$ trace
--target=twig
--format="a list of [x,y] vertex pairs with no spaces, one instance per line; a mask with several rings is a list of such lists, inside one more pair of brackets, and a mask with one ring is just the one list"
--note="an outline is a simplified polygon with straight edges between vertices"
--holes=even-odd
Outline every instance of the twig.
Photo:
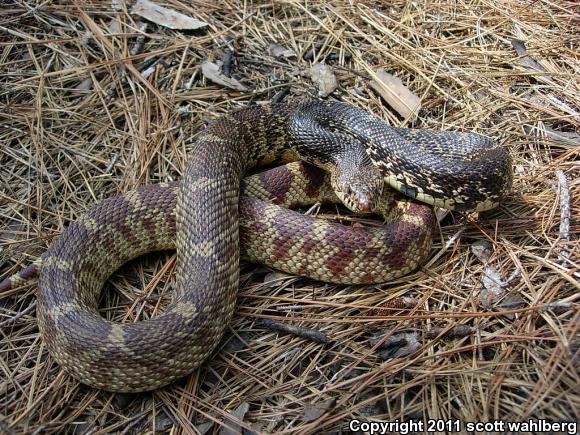
[[423,268],[429,268],[452,246],[463,233],[465,231],[465,227],[461,227],[452,237],[450,237],[446,243],[428,263],[423,266]]
[[36,307],[36,301],[34,300],[29,304],[30,305],[12,317],[7,319],[0,323],[0,327],[4,327],[6,326],[14,323],[20,318],[28,313]]
[[428,331],[426,335],[428,339],[433,339],[439,337],[449,339],[460,338],[468,336],[473,334],[474,330],[471,326],[465,325],[457,325],[450,328],[435,327]]
[[324,343],[328,343],[331,341],[326,334],[311,328],[300,327],[270,320],[263,320],[262,324],[269,329],[279,332],[284,332],[292,334],[317,342]]
[[[570,242],[570,238],[569,234],[570,228],[570,193],[567,179],[562,170],[556,170],[555,173],[559,183],[560,210],[561,216],[559,231],[558,241]],[[559,257],[568,257],[569,253],[568,251],[559,249]]]

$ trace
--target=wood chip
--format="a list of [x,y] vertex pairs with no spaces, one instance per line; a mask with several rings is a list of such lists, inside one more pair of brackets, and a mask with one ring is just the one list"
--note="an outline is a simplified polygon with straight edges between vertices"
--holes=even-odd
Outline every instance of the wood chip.
[[137,0],[131,12],[157,24],[171,29],[184,30],[193,30],[205,27],[208,23],[188,16],[180,13],[172,9],[162,7],[148,0]]
[[375,72],[377,77],[370,82],[370,86],[396,111],[405,119],[416,117],[421,107],[421,99],[413,93],[404,85],[400,79],[388,73],[382,69],[379,69]]
[[331,67],[323,63],[317,63],[311,67],[310,71],[310,75],[313,82],[317,84],[318,90],[318,95],[321,97],[326,97],[332,93],[338,86],[338,81],[335,76],[333,72]]

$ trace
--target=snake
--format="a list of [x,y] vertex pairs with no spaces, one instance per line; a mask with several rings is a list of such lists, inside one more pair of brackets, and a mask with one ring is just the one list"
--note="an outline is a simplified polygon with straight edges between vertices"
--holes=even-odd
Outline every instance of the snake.
[[[241,251],[247,260],[261,262],[288,272],[331,282],[364,284],[397,278],[419,267],[429,254],[434,223],[432,205],[460,211],[483,211],[494,207],[510,192],[512,181],[510,152],[487,137],[472,133],[390,127],[368,112],[343,102],[314,100],[305,102],[255,105],[232,111],[213,121],[196,136],[182,179],[176,183],[147,185],[104,200],[69,225],[37,263],[0,287],[19,283],[39,270],[37,313],[40,332],[51,355],[63,369],[84,384],[109,391],[132,392],[155,390],[191,373],[211,355],[235,312]],[[149,251],[177,249],[173,299],[161,315],[132,323],[118,323],[103,318],[98,310],[99,295],[107,278],[124,263]],[[279,205],[304,206],[303,197],[339,201],[355,212],[380,211],[389,223],[378,229],[347,227],[303,215]],[[267,171],[241,181],[254,168],[280,161],[290,162],[299,160],[305,162]],[[385,183],[397,191],[382,189]],[[324,170],[310,168],[310,163]]]

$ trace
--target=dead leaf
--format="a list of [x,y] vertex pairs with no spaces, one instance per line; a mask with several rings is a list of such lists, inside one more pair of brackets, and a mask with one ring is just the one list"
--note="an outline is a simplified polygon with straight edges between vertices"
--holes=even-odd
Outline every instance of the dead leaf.
[[520,58],[519,59],[523,66],[527,67],[527,68],[542,72],[546,71],[544,67],[539,63],[528,55],[527,52],[524,41],[517,39],[512,39],[511,44],[514,49]]
[[304,412],[304,418],[306,422],[310,422],[318,419],[324,414],[333,408],[336,404],[336,399],[332,399],[330,400],[316,404],[311,404],[306,406]]
[[280,285],[281,281],[290,277],[293,275],[289,275],[283,272],[275,271],[266,274],[263,279],[263,282],[271,287],[275,287]]
[[112,10],[117,11],[121,11],[123,10],[125,5],[125,1],[123,0],[112,0],[111,2],[111,6]]
[[479,295],[480,305],[486,309],[491,309],[498,301],[502,299],[506,292],[504,289],[508,284],[502,280],[501,274],[495,269],[491,267],[487,267],[484,272],[482,279],[483,288]]
[[487,263],[491,255],[492,251],[492,245],[486,240],[479,240],[471,244],[471,250],[474,255],[483,263]]
[[405,357],[413,354],[422,347],[417,338],[418,334],[415,332],[402,332],[400,333],[395,333],[383,342],[380,347],[382,350],[378,354],[379,357],[384,360],[388,359]]
[[109,28],[110,32],[114,34],[117,33],[121,33],[122,31],[122,26],[121,22],[118,19],[114,18],[116,19],[112,19],[109,24]]
[[163,433],[168,431],[172,428],[173,424],[172,418],[168,415],[166,411],[162,409],[156,417],[155,420],[155,433]]
[[204,61],[202,64],[202,71],[203,75],[211,81],[217,84],[233,89],[241,91],[248,91],[248,88],[235,79],[226,76],[220,71],[221,64],[215,63],[208,61]]
[[404,118],[406,119],[412,116],[416,116],[421,107],[421,99],[413,93],[404,85],[400,79],[388,73],[382,69],[376,70],[376,78],[370,82],[370,87],[380,94],[386,102]]
[[331,93],[338,87],[338,82],[330,66],[323,63],[317,63],[311,67],[310,72],[311,77],[312,81],[316,83],[318,87],[319,91],[318,92],[319,96],[324,97],[328,96]]
[[80,82],[74,89],[76,91],[88,91],[92,89],[93,87],[93,82],[92,78],[89,77]]
[[[379,333],[375,334],[373,338],[369,340],[369,345],[374,346],[380,342],[378,349],[382,350],[378,354],[381,359],[387,359],[401,357],[410,355],[416,352],[421,346],[418,340],[418,334],[413,331],[402,331],[393,333],[389,331],[384,330]],[[383,338],[385,334],[390,335],[385,339]]]
[[557,131],[549,127],[545,126],[544,129],[547,137],[554,141],[568,146],[572,146],[579,147],[580,145],[580,134],[573,132]]
[[219,435],[240,435],[242,432],[242,427],[237,421],[243,422],[245,416],[249,409],[249,403],[244,402],[234,410],[228,414],[234,418],[229,420],[227,417],[225,422],[227,426],[222,426],[219,432]]
[[251,335],[247,332],[241,331],[238,334],[229,336],[227,339],[223,339],[222,342],[225,341],[225,345],[221,349],[222,354],[225,355],[237,352],[248,347],[248,343],[251,339]]
[[276,58],[289,58],[296,57],[296,54],[290,49],[278,44],[270,44],[268,47],[268,54]]
[[520,308],[525,306],[526,305],[526,301],[522,298],[522,296],[516,293],[512,293],[510,294],[509,294],[503,299],[499,305],[502,308],[509,309]]
[[210,420],[210,421],[204,423],[198,424],[195,428],[197,432],[201,435],[205,435],[207,433],[211,430],[215,423],[213,423],[215,422]]
[[157,24],[171,29],[190,30],[198,29],[208,25],[208,23],[188,16],[180,13],[168,8],[162,7],[148,0],[137,0],[131,12]]
[[435,209],[435,213],[437,221],[438,222],[440,223],[450,212],[449,210],[437,207]]
[[451,339],[458,338],[462,338],[473,334],[474,328],[467,325],[457,325],[448,329],[439,327],[434,327],[426,333],[426,337],[430,339],[440,338]]

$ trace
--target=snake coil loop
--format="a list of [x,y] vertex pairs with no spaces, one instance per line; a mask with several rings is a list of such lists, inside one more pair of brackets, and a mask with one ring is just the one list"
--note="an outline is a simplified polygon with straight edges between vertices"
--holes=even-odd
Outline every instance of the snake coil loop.
[[[299,157],[328,168],[338,161],[344,175],[345,158],[367,165],[369,157],[389,184],[415,198],[451,208],[484,210],[496,204],[511,186],[511,164],[506,150],[475,134],[399,129],[386,126],[367,113],[344,104],[315,102],[298,105],[253,106],[233,112],[214,122],[199,134],[179,188],[174,185],[146,186],[103,201],[72,224],[44,255],[38,290],[39,326],[50,353],[65,370],[86,384],[113,391],[140,391],[158,388],[195,370],[215,348],[234,311],[239,278],[239,223],[238,204],[241,177],[254,165],[279,158]],[[396,220],[380,236],[360,231],[350,232],[285,211],[281,212],[244,198],[241,208],[247,217],[246,230],[267,239],[254,243],[242,234],[245,246],[276,266],[302,275],[314,270],[314,278],[332,279],[341,272],[350,282],[365,282],[355,267],[369,261],[398,275],[414,269],[429,253],[433,217],[429,207],[411,203],[399,207]],[[118,323],[107,320],[98,313],[98,297],[104,282],[121,264],[146,252],[177,247],[176,290],[172,302],[160,316],[134,323]],[[363,153],[358,149],[352,158],[343,152],[347,143],[364,143]],[[365,192],[358,193],[362,208],[371,208]],[[333,184],[341,186],[344,180],[335,175]],[[289,234],[290,241],[278,237]],[[289,185],[287,177],[279,183]],[[345,140],[337,144],[337,136]]]

